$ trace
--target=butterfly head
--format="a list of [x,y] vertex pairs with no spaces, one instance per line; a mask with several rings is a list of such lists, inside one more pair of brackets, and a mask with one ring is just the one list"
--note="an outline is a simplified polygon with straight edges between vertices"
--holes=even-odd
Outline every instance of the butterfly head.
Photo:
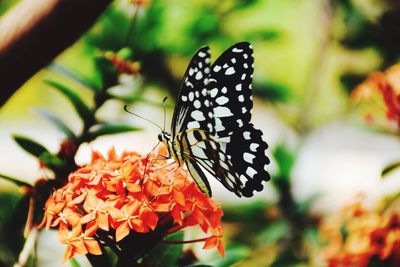
[[166,143],[166,144],[170,142],[171,138],[170,134],[165,131],[162,131],[162,132],[158,134],[158,138],[160,142]]

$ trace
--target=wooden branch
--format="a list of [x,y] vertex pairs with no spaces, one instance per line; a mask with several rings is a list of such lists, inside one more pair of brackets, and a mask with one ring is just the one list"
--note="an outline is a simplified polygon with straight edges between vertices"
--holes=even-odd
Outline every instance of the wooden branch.
[[11,95],[27,80],[38,71],[44,67],[49,63],[59,54],[71,45],[92,25],[105,9],[113,0],[23,0],[0,20],[0,107],[4,104]]

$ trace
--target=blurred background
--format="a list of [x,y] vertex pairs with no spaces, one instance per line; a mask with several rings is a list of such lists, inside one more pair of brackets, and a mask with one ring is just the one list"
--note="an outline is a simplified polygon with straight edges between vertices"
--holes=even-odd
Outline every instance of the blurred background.
[[[126,149],[148,153],[157,142],[158,129],[151,124],[127,113],[122,108],[128,102],[130,110],[160,124],[164,123],[162,101],[168,95],[166,124],[170,125],[174,104],[185,69],[191,57],[201,46],[210,45],[213,60],[234,43],[245,41],[252,43],[255,56],[253,90],[254,96],[253,123],[264,132],[264,139],[269,145],[271,182],[265,183],[265,190],[248,199],[236,198],[216,181],[210,178],[215,198],[223,207],[227,257],[222,259],[212,253],[198,253],[198,257],[206,263],[215,266],[329,266],[321,253],[327,241],[320,237],[320,222],[362,197],[365,205],[372,209],[385,197],[399,192],[400,180],[398,173],[392,172],[383,180],[381,174],[386,166],[400,159],[400,145],[396,126],[384,119],[365,123],[366,113],[384,117],[385,109],[383,102],[365,107],[352,103],[351,98],[353,90],[373,72],[386,69],[397,62],[400,55],[400,4],[394,0],[234,0],[212,1],[151,0],[132,3],[126,0],[116,0],[85,35],[21,87],[0,110],[0,174],[18,178],[29,184],[52,174],[41,168],[37,159],[22,149],[15,141],[15,134],[28,136],[56,154],[66,136],[44,118],[49,112],[64,122],[73,133],[78,134],[86,127],[71,104],[60,91],[53,88],[55,83],[70,88],[91,108],[97,105],[95,87],[106,87],[110,97],[96,110],[96,118],[103,122],[122,123],[136,128],[116,134],[101,134],[79,145],[75,159],[78,164],[88,163],[92,149],[106,153],[113,145],[119,153]],[[0,263],[7,267],[17,258],[24,243],[21,236],[10,241],[10,233],[21,233],[13,224],[11,228],[12,216],[20,207],[21,189],[10,182],[0,180]],[[50,253],[58,242],[42,236],[38,246],[38,253],[42,266],[58,266],[63,251]],[[0,14],[4,14],[19,1],[3,0],[0,4]]]

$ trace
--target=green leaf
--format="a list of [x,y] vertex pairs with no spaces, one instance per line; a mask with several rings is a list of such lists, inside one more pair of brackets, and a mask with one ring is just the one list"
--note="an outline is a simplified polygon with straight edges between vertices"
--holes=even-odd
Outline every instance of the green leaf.
[[74,258],[72,258],[71,260],[70,258],[70,263],[72,267],[81,267],[81,266],[78,261]]
[[89,132],[91,135],[93,139],[103,135],[117,134],[120,133],[134,131],[138,131],[142,129],[132,126],[124,124],[112,123],[105,123],[103,124],[99,124],[92,127]]
[[233,245],[228,246],[226,250],[225,256],[226,257],[222,258],[219,256],[215,256],[216,259],[212,261],[206,263],[210,264],[215,267],[226,267],[231,266],[235,263],[239,261],[243,260],[247,258],[251,255],[251,250],[247,246],[240,244],[231,244]]
[[117,52],[117,56],[124,60],[128,60],[131,59],[133,54],[131,49],[127,47],[125,47],[121,49]]
[[[143,258],[144,262],[148,262],[151,266],[158,267],[169,267],[178,266],[178,261],[183,252],[183,244],[166,244],[160,243],[155,247]],[[182,231],[173,234],[169,236],[163,240],[167,240],[182,241],[184,236]]]
[[45,152],[40,156],[40,160],[48,167],[52,169],[59,169],[65,167],[66,163],[58,157],[55,155],[49,152]]
[[270,41],[274,41],[281,37],[282,35],[282,31],[278,29],[262,29],[260,30],[252,31],[245,34],[243,39],[246,40],[257,40]]
[[253,85],[254,89],[253,90],[254,94],[267,100],[273,103],[277,103],[284,102],[288,101],[291,95],[291,93],[290,89],[283,85],[282,84],[270,81],[263,81],[255,80]]
[[400,167],[400,162],[397,162],[393,163],[387,166],[382,170],[381,174],[382,178],[387,175],[391,172]]
[[86,87],[95,92],[99,92],[100,90],[99,86],[98,86],[93,82],[89,79],[78,74],[65,67],[62,65],[52,62],[47,68],[51,71],[55,73],[60,74]]
[[14,135],[13,137],[17,144],[26,151],[40,160],[48,167],[52,169],[55,168],[60,168],[64,166],[65,166],[65,162],[63,161],[55,155],[54,155],[47,150],[44,146],[29,138],[24,136],[18,135]]
[[275,243],[282,239],[286,236],[290,229],[290,226],[287,221],[283,220],[278,220],[268,225],[264,230],[260,232],[259,236],[257,238],[257,242],[262,245],[266,245],[270,244]]
[[295,161],[295,155],[282,145],[278,145],[273,151],[273,156],[278,166],[278,173],[276,176],[282,179],[289,180],[291,172],[292,169]]
[[96,58],[95,59],[97,70],[97,74],[101,79],[102,83],[102,87],[103,89],[107,89],[118,84],[118,74],[115,67],[113,65],[108,59],[102,56],[100,56]]
[[19,146],[32,155],[38,158],[44,153],[49,151],[45,148],[45,147],[29,138],[19,135],[14,135],[13,137]]
[[68,87],[62,84],[55,81],[48,80],[44,81],[51,86],[59,91],[67,97],[73,105],[75,109],[79,115],[85,122],[89,122],[94,120],[94,118],[93,114],[87,105],[81,100],[80,96]]
[[31,187],[32,185],[26,182],[22,181],[22,179],[17,178],[2,174],[0,174],[0,178],[1,178],[8,181],[13,183],[18,186],[26,186]]
[[58,129],[62,131],[69,140],[74,140],[76,139],[76,135],[70,130],[68,126],[53,114],[50,112],[46,110],[42,109],[36,109],[36,112],[41,116],[49,121],[55,125]]

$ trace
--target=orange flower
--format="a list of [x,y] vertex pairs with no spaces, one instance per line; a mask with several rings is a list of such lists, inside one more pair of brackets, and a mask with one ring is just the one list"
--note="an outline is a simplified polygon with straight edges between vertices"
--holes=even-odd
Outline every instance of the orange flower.
[[395,213],[389,214],[376,211],[369,211],[362,207],[361,202],[358,202],[345,208],[338,218],[332,221],[324,220],[321,226],[321,232],[328,242],[322,253],[327,262],[330,267],[349,266],[354,266],[358,267],[367,266],[373,261],[379,261],[379,266],[400,266],[400,226],[399,215]]
[[85,254],[89,253],[91,254],[98,255],[102,254],[102,252],[97,241],[92,237],[94,233],[89,227],[84,233],[80,225],[73,228],[70,232],[65,224],[61,224],[58,233],[59,239],[62,243],[67,245],[67,247],[63,258],[64,262],[70,258],[72,258],[76,253],[81,254]]
[[[386,109],[386,115],[388,119],[397,122],[398,127],[400,128],[400,64],[390,66],[385,72],[377,72],[370,75],[364,82],[359,85],[354,89],[351,97],[356,103],[367,100],[372,99],[376,93],[380,93],[382,95],[383,99]],[[371,120],[371,114],[368,114],[368,119]]]
[[[118,73],[123,74],[135,75],[139,74],[140,69],[140,65],[139,62],[135,62],[123,59],[116,54],[112,52],[107,52],[105,55],[106,59],[108,59],[113,65]],[[134,2],[138,2],[140,1],[136,1]],[[134,3],[133,3],[133,4],[137,5]]]
[[149,0],[128,0],[129,2],[130,3],[136,6],[146,6],[150,5],[151,1]]
[[[223,213],[219,206],[211,199],[201,192],[185,170],[158,157],[159,154],[165,155],[166,147],[160,146],[157,151],[146,156],[133,152],[124,152],[119,158],[114,149],[109,150],[107,159],[97,152],[93,152],[91,162],[87,165],[80,168],[70,175],[67,184],[53,193],[46,202],[44,217],[40,226],[46,225],[46,228],[58,226],[58,230],[61,242],[67,245],[64,260],[72,257],[76,254],[101,253],[100,246],[122,247],[120,242],[133,239],[138,234],[149,234],[150,239],[153,232],[161,233],[161,238],[189,226],[199,226],[208,237],[196,240],[204,243],[204,249],[217,248],[222,256],[224,252],[221,221]],[[105,232],[107,237],[112,236],[111,240],[105,241],[101,238]]]

